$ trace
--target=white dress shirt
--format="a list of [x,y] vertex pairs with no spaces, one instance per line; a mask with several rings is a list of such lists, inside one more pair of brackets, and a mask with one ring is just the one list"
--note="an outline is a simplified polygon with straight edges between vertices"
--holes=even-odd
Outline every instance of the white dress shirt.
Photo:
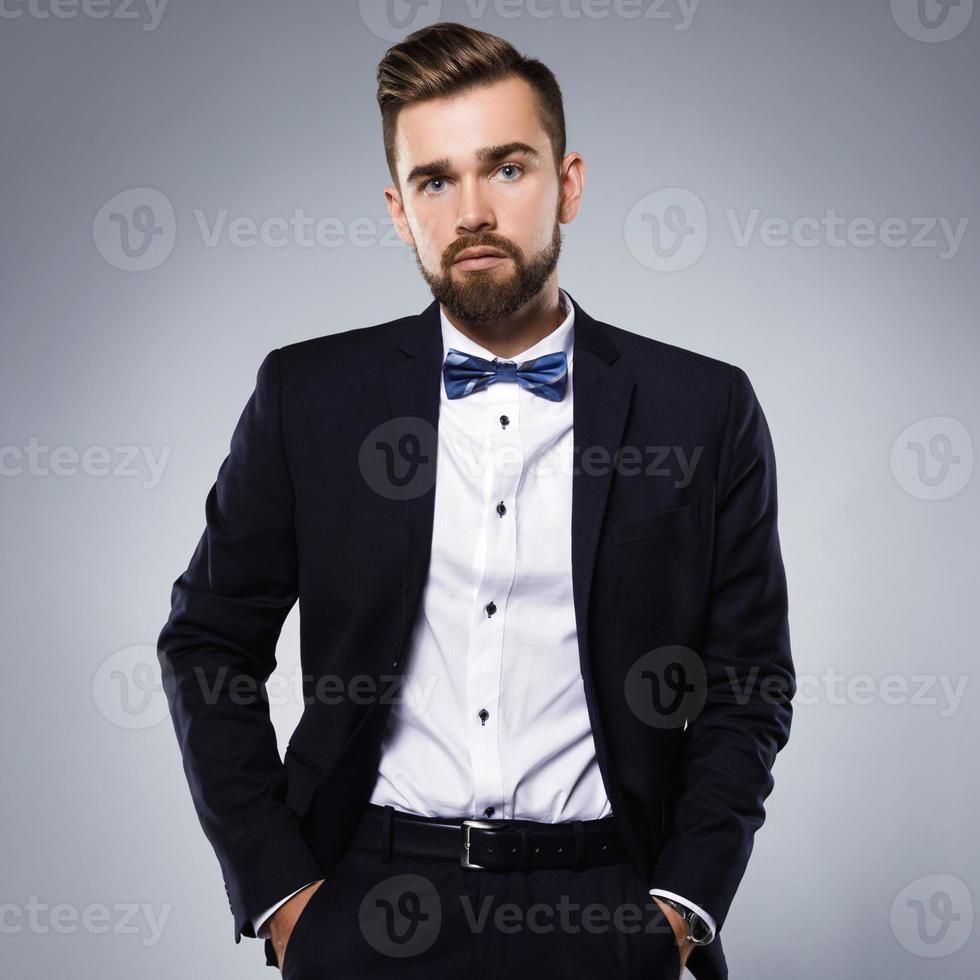
[[[551,823],[602,818],[612,813],[599,770],[580,668],[572,589],[571,547],[574,309],[565,291],[559,290],[565,319],[549,336],[509,359],[519,362],[563,350],[568,358],[568,384],[561,401],[549,401],[508,380],[451,400],[442,382],[431,557],[400,696],[391,707],[372,803],[415,815],[534,820]],[[497,356],[461,333],[440,310],[444,359],[450,348],[491,360]],[[651,893],[676,899],[699,913],[715,931],[715,923],[703,909],[672,893],[654,888]],[[255,919],[257,935],[265,935],[265,921],[290,895]]]

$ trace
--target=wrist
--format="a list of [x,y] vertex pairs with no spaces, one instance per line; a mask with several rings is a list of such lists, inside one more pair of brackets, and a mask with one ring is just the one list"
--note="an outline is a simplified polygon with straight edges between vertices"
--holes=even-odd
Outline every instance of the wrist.
[[679,942],[694,946],[708,945],[714,937],[711,926],[696,912],[677,900],[657,895],[657,901],[668,908],[672,914],[669,920],[675,929],[675,935]]

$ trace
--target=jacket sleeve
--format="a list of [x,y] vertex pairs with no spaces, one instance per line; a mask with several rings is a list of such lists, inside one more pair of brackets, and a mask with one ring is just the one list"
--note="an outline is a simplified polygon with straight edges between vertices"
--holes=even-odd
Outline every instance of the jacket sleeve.
[[255,935],[251,919],[293,890],[324,877],[300,832],[297,817],[284,805],[286,773],[279,755],[264,685],[276,664],[275,649],[282,625],[297,596],[297,559],[293,524],[294,498],[281,434],[280,363],[277,349],[266,356],[258,369],[256,385],[238,421],[226,456],[206,500],[206,527],[186,570],[173,584],[170,615],[157,642],[163,682],[195,809],[220,864],[235,924],[235,941]]
[[749,860],[755,833],[765,820],[764,801],[774,787],[771,772],[776,755],[788,740],[796,685],[789,640],[787,588],[777,529],[777,494],[774,452],[766,419],[745,372],[733,366],[716,482],[715,536],[706,630],[701,651],[707,687],[704,707],[685,727],[680,786],[664,846],[655,865],[651,886],[680,894],[709,911],[720,930]]

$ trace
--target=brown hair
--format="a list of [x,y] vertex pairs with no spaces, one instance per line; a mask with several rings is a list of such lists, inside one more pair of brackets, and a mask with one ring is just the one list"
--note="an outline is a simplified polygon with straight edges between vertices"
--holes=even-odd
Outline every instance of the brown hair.
[[395,137],[398,114],[402,107],[429,99],[457,94],[477,85],[492,83],[513,75],[523,78],[533,89],[543,127],[551,140],[557,171],[565,154],[566,131],[561,91],[553,72],[540,61],[520,54],[510,43],[499,37],[456,22],[438,22],[414,32],[387,50],[378,67],[377,100],[381,111],[384,148],[391,176],[398,187],[395,147]]

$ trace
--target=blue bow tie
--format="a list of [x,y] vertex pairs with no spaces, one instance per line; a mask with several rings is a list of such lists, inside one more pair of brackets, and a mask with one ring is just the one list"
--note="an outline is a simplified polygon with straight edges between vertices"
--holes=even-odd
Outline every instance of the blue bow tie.
[[514,381],[534,394],[552,401],[562,401],[567,385],[567,358],[565,352],[550,353],[518,364],[512,361],[488,360],[453,349],[449,349],[443,368],[447,396],[451,399],[459,398],[483,389],[496,381]]

